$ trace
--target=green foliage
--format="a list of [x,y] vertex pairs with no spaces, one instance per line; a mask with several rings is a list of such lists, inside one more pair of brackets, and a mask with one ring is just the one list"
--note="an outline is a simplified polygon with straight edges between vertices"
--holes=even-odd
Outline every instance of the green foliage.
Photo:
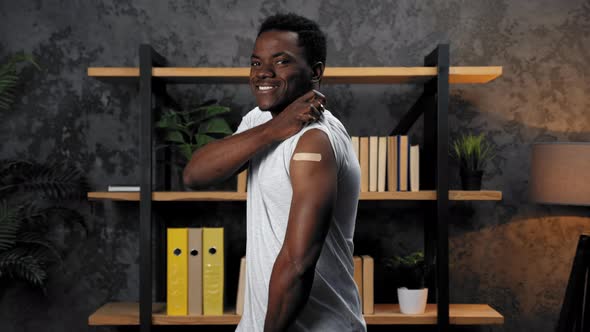
[[216,105],[214,101],[209,101],[190,110],[182,111],[168,109],[162,115],[156,126],[162,132],[164,141],[177,149],[183,158],[184,165],[191,157],[194,151],[216,139],[224,137],[232,133],[232,130],[223,116],[232,111],[227,107]]
[[15,92],[15,88],[19,80],[18,69],[18,64],[25,62],[32,63],[38,70],[40,68],[30,55],[20,54],[16,54],[5,63],[0,66],[0,110],[9,110],[14,100]]
[[396,256],[384,259],[384,266],[394,274],[401,288],[403,286],[409,289],[419,289],[424,288],[426,279],[430,273],[431,267],[426,263],[423,251],[417,251],[405,256]]
[[[45,291],[45,284],[48,274],[48,268],[55,262],[61,262],[61,256],[57,245],[47,238],[59,223],[73,228],[78,225],[88,232],[84,218],[78,211],[58,205],[68,199],[81,198],[87,190],[87,184],[82,172],[77,168],[60,163],[41,163],[24,160],[0,160],[0,284],[6,283],[3,279],[22,280]],[[15,88],[19,78],[17,65],[22,62],[28,62],[39,68],[32,57],[20,54],[13,57],[0,67],[0,109],[9,110],[14,100]]]
[[61,257],[57,245],[47,238],[50,233],[59,224],[63,224],[71,228],[80,226],[87,234],[88,230],[84,218],[78,211],[54,204],[66,199],[79,198],[87,191],[87,185],[82,173],[74,167],[57,164],[42,164],[29,161],[7,160],[0,160],[0,278],[18,279],[23,280],[34,286],[40,287],[43,291],[49,268],[55,262],[61,263]]
[[451,156],[460,163],[460,167],[475,171],[483,170],[487,162],[491,160],[494,156],[491,146],[485,140],[483,134],[478,135],[469,134],[461,136],[452,142],[451,147]]

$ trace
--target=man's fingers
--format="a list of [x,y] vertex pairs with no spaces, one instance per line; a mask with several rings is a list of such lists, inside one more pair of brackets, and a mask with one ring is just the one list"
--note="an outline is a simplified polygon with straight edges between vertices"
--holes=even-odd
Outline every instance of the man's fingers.
[[318,100],[321,104],[326,105],[326,97],[322,93],[317,90],[312,90],[314,93],[314,100]]
[[300,97],[300,101],[301,100],[308,102],[312,101],[316,96],[315,90],[311,90],[309,91]]
[[321,118],[322,114],[322,112],[312,103],[311,105],[310,103],[311,114],[308,114],[315,120]]

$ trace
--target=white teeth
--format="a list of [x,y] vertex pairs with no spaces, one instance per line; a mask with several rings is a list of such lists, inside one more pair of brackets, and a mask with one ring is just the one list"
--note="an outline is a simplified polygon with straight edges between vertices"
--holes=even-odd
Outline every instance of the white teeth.
[[275,86],[259,86],[258,89],[264,91],[270,90],[275,88]]

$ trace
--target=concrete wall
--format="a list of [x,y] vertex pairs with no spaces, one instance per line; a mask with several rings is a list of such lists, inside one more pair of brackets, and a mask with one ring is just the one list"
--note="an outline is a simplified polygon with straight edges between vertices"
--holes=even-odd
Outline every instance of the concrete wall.
[[[586,0],[492,1],[168,1],[5,1],[0,1],[0,59],[19,51],[33,54],[44,70],[24,69],[21,93],[12,111],[0,113],[0,158],[66,159],[85,169],[94,190],[104,190],[107,184],[138,182],[138,90],[136,86],[106,84],[85,76],[89,66],[138,66],[138,44],[150,43],[175,66],[247,66],[258,25],[265,16],[278,12],[295,11],[318,21],[328,36],[328,66],[418,66],[437,43],[450,41],[452,65],[502,65],[504,75],[488,85],[464,85],[452,87],[450,126],[452,135],[468,131],[485,133],[497,148],[496,158],[487,168],[483,188],[503,190],[503,201],[451,203],[450,249],[451,301],[457,303],[488,303],[505,315],[506,323],[491,331],[551,331],[556,323],[579,233],[590,228],[589,209],[533,205],[527,201],[530,144],[537,141],[590,141],[590,98],[590,71],[585,63],[590,57],[590,3]],[[52,269],[46,297],[20,284],[3,282],[0,294],[0,324],[2,331],[87,331],[87,316],[107,301],[136,301],[138,297],[138,215],[135,203],[80,203],[91,229],[89,235],[57,229],[66,265]],[[373,255],[376,260],[376,302],[391,302],[393,294],[379,260],[386,256],[422,248],[423,217],[420,203],[382,202],[360,202],[355,253]],[[353,135],[386,135],[420,94],[419,86],[336,85],[323,88],[332,108]],[[245,252],[245,203],[189,203],[157,206],[157,211],[172,225],[220,225],[226,227],[228,253],[228,301],[234,301],[239,257]],[[215,97],[242,115],[255,105],[247,87],[232,85],[196,85],[170,89],[183,103]],[[453,189],[459,186],[457,166],[452,164],[450,182]],[[411,132],[415,139],[422,137],[420,125]]]

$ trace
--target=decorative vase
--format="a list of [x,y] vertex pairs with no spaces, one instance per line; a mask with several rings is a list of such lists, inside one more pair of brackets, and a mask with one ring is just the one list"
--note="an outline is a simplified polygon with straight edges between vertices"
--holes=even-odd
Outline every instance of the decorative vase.
[[461,182],[463,190],[481,190],[481,187],[483,172],[482,170],[474,170],[463,168],[461,168],[460,171]]
[[406,314],[422,314],[425,312],[428,294],[428,288],[418,289],[407,289],[406,287],[402,287],[397,289],[398,298],[400,306],[401,313]]

